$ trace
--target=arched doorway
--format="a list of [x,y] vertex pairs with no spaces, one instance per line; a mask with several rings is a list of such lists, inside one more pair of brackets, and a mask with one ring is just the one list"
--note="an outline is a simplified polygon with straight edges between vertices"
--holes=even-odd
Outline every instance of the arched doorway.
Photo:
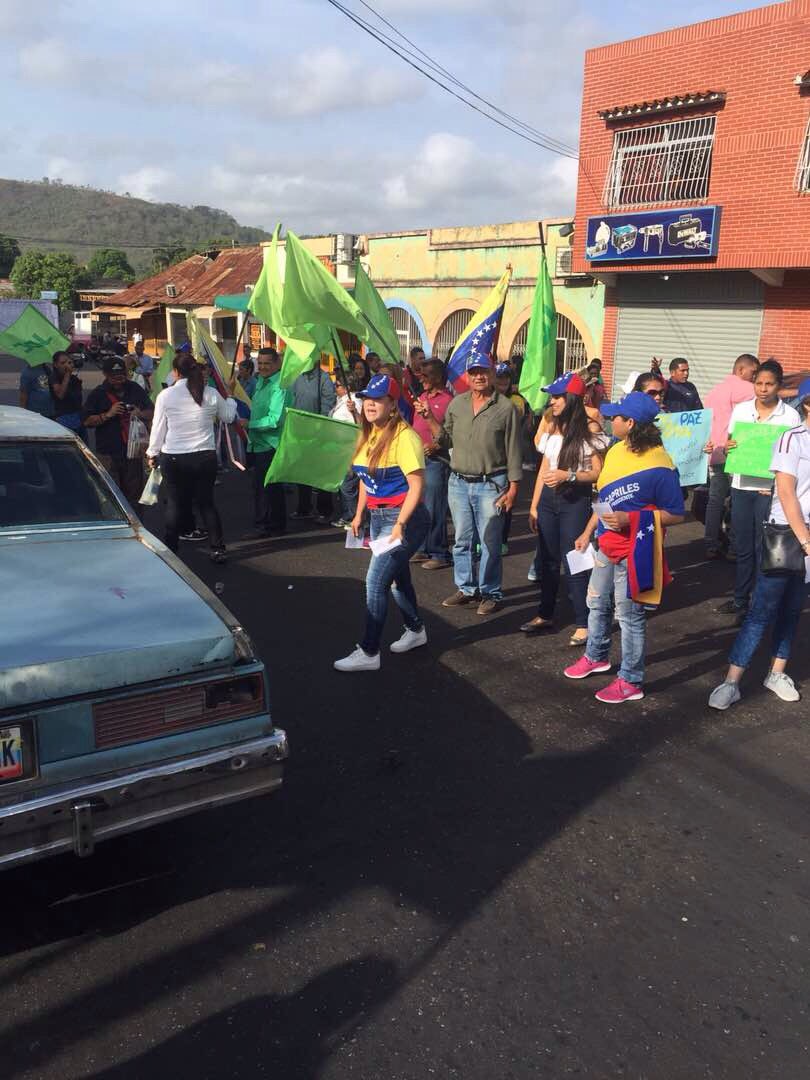
[[464,308],[453,312],[446,318],[439,328],[434,341],[433,354],[446,361],[450,352],[454,347],[465,327],[475,313],[473,309]]
[[388,311],[399,339],[400,358],[403,363],[407,361],[411,347],[424,347],[419,327],[412,314],[403,308],[396,306],[389,306]]
[[[584,341],[574,323],[564,315],[557,313],[557,374],[572,370],[579,370],[587,365],[588,360]],[[511,348],[511,355],[524,355],[527,341],[529,323],[527,320],[517,332]]]

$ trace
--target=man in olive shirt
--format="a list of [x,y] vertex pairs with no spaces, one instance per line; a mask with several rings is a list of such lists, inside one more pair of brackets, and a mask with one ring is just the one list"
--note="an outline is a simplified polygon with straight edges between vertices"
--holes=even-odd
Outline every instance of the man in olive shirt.
[[[492,363],[487,356],[473,352],[467,364],[466,371],[470,390],[457,396],[449,406],[444,419],[441,441],[452,448],[448,497],[455,530],[455,541],[453,549],[454,573],[457,592],[443,601],[443,606],[452,607],[471,604],[479,594],[478,615],[489,615],[498,609],[502,598],[502,563],[503,513],[512,509],[522,475],[522,453],[520,437],[520,419],[510,399],[495,391]],[[476,581],[473,558],[475,542],[480,543],[481,554]]]
[[284,484],[265,484],[265,477],[279,444],[286,410],[292,395],[280,386],[281,360],[276,350],[270,347],[263,347],[258,352],[258,374],[252,399],[248,433],[248,450],[253,453],[254,487],[254,523],[257,529],[246,537],[256,539],[285,532],[286,527],[286,506]]

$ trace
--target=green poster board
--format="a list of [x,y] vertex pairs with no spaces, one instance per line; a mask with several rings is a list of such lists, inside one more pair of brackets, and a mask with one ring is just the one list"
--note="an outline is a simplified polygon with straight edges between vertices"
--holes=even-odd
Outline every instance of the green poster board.
[[791,429],[789,425],[773,425],[762,423],[740,422],[735,424],[730,438],[737,442],[737,447],[729,451],[725,466],[725,472],[769,479],[773,478],[770,467],[774,446],[783,432]]

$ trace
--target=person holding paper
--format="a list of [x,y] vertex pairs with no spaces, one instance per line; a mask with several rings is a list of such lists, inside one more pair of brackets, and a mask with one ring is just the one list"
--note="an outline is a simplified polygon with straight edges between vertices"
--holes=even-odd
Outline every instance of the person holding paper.
[[778,525],[789,525],[805,556],[805,573],[758,574],[751,605],[730,652],[730,665],[724,681],[711,693],[708,705],[722,712],[741,699],[740,682],[769,625],[773,625],[771,666],[763,685],[783,701],[794,702],[801,698],[792,680],[785,671],[803,606],[807,598],[810,575],[810,379],[805,379],[799,386],[798,405],[802,415],[802,423],[781,435],[773,454],[771,467],[775,474],[775,492],[770,508],[770,519]]
[[669,581],[663,550],[663,528],[683,521],[684,505],[677,469],[663,447],[661,434],[654,422],[660,408],[648,394],[633,391],[617,404],[602,404],[601,413],[613,419],[613,434],[619,441],[607,451],[598,482],[600,518],[595,512],[575,546],[581,552],[589,546],[594,529],[599,526],[599,546],[587,593],[589,613],[587,646],[583,657],[564,671],[567,678],[580,679],[610,670],[611,635],[614,612],[620,626],[622,659],[617,678],[594,696],[601,702],[616,704],[643,698],[644,665],[646,646],[646,605],[660,603],[662,587]]
[[391,590],[403,617],[405,629],[401,637],[389,647],[393,653],[403,653],[426,644],[427,635],[419,613],[409,565],[410,557],[423,546],[431,518],[422,501],[425,471],[425,458],[421,439],[402,418],[398,406],[400,387],[391,376],[381,373],[372,377],[365,389],[357,395],[363,401],[362,428],[352,468],[360,480],[357,510],[350,526],[355,537],[361,534],[364,511],[369,509],[372,542],[389,539],[387,550],[373,553],[366,579],[366,624],[363,639],[353,652],[333,664],[336,669],[343,672],[380,670],[380,647]]
[[[744,619],[749,606],[761,552],[762,527],[771,505],[773,482],[762,477],[733,474],[731,484],[731,519],[736,552],[735,595],[714,610],[719,614],[734,615],[740,623]],[[736,423],[754,423],[777,426],[783,429],[801,423],[797,411],[784,403],[779,396],[783,376],[781,365],[770,359],[759,367],[754,383],[754,399],[738,403],[732,410],[729,425],[729,437],[725,446],[726,452],[738,446],[732,435]],[[715,447],[710,443],[707,448],[711,454]],[[779,435],[774,432],[774,444]]]
[[[536,565],[539,571],[540,599],[538,614],[519,628],[525,633],[535,634],[552,628],[559,586],[561,562],[585,529],[591,514],[592,485],[598,481],[608,440],[600,426],[589,420],[584,403],[586,385],[579,374],[569,372],[542,389],[550,395],[555,430],[541,441],[542,464],[538,472],[529,512],[529,526],[538,537]],[[569,596],[575,615],[575,631],[569,642],[573,647],[587,643],[588,610],[586,594],[589,577],[587,572],[573,572],[566,559],[565,568]]]

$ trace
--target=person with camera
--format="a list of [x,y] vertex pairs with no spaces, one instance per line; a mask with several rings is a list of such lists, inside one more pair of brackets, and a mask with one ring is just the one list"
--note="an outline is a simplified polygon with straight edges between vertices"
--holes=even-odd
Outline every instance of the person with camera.
[[800,695],[786,670],[801,613],[808,595],[807,570],[810,564],[810,378],[800,384],[797,406],[801,416],[801,423],[782,434],[773,453],[770,470],[775,473],[775,488],[763,541],[763,557],[750,607],[734,642],[729,657],[730,664],[725,679],[711,694],[708,705],[723,712],[741,699],[740,682],[769,625],[773,624],[770,668],[763,685],[783,701],[792,702],[800,700]]
[[134,416],[148,425],[152,418],[154,410],[149,396],[138,384],[127,378],[127,366],[124,357],[108,356],[103,363],[104,382],[88,395],[82,413],[84,427],[95,429],[95,445],[97,457],[134,508],[143,490],[144,481],[142,456],[130,459],[127,454],[130,423]]

